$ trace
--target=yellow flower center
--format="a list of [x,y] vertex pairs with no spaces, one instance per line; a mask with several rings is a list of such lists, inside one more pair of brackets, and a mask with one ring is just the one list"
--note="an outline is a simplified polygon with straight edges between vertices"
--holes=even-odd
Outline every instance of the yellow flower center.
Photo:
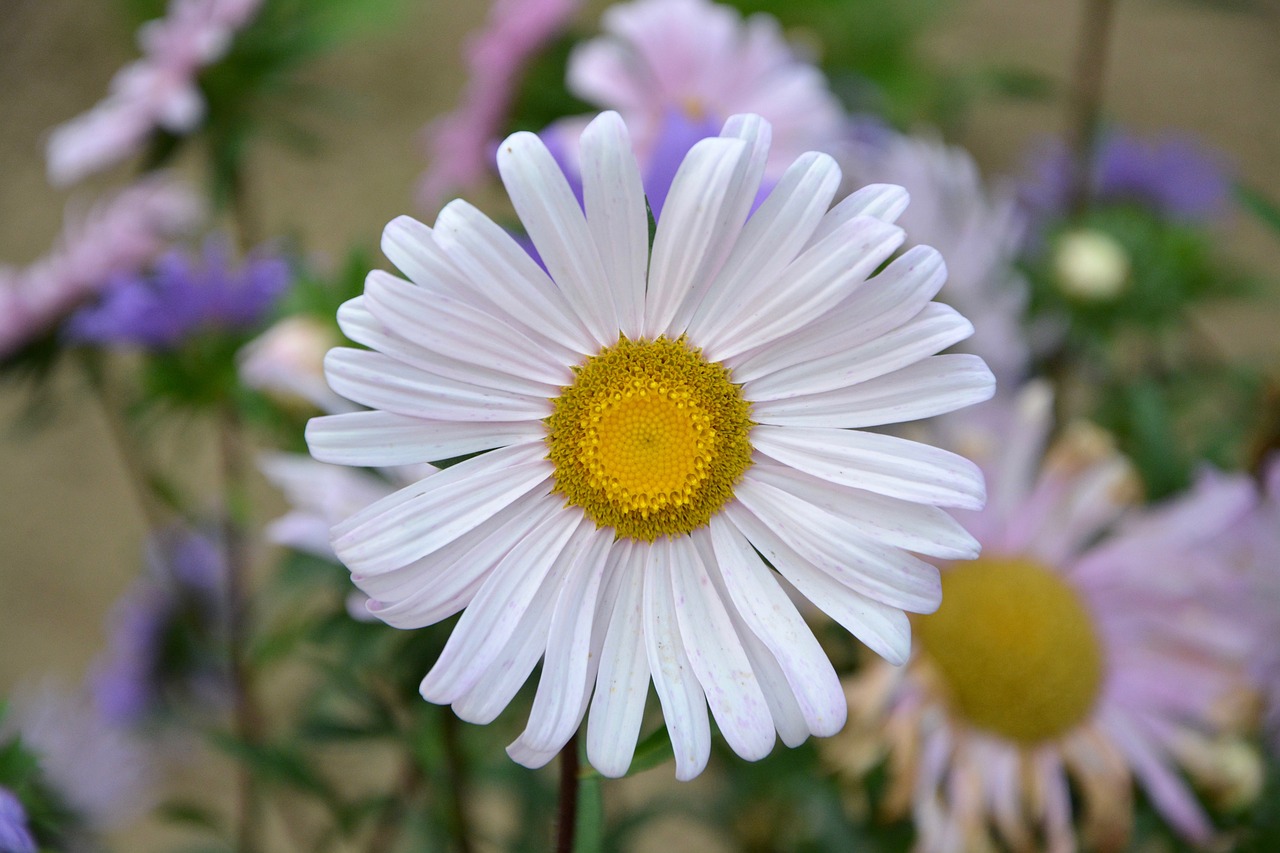
[[943,604],[936,613],[916,618],[916,632],[926,659],[935,667],[955,712],[975,726],[1028,745],[1059,737],[1086,719],[1097,699],[1103,676],[1103,651],[1091,617],[1076,591],[1053,571],[1031,560],[991,558],[960,564],[942,574]]
[[682,339],[630,340],[624,337],[575,368],[576,378],[553,402],[553,414],[547,419],[549,456],[555,467],[555,491],[580,508],[601,527],[614,527],[619,536],[651,541],[659,536],[687,533],[703,525],[732,496],[734,485],[751,462],[749,406],[723,366],[708,362]]

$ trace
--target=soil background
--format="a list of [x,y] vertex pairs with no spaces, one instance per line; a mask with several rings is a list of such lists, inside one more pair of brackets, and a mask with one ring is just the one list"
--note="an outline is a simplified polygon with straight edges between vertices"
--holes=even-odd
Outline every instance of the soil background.
[[[78,682],[101,647],[112,604],[135,576],[145,525],[108,438],[102,415],[71,373],[63,373],[49,390],[49,418],[32,426],[24,417],[30,397],[16,386],[0,386],[0,695],[49,677]],[[321,127],[323,150],[301,159],[280,146],[258,146],[251,167],[267,232],[299,235],[308,251],[337,260],[354,244],[375,252],[380,226],[399,213],[413,212],[412,191],[423,164],[418,132],[429,119],[452,106],[462,83],[461,38],[482,20],[487,4],[465,0],[404,0],[400,23],[356,40],[315,65],[309,77],[340,94]],[[1256,0],[1125,0],[1119,4],[1105,95],[1107,117],[1138,132],[1190,131],[1224,152],[1242,180],[1280,199],[1280,2]],[[42,140],[48,129],[87,108],[103,95],[113,71],[136,55],[129,32],[109,0],[0,0],[0,263],[22,265],[43,254],[61,228],[64,206],[70,198],[88,198],[124,179],[120,172],[69,193],[49,189],[43,175]],[[956,0],[949,14],[934,24],[921,45],[922,54],[944,67],[962,69],[988,63],[1032,69],[1064,84],[1072,64],[1081,3],[1076,0]],[[1236,215],[1220,229],[1228,253],[1272,283],[1271,308],[1213,310],[1205,319],[1224,347],[1280,373],[1280,313],[1275,307],[1280,280],[1280,241],[1251,220]],[[960,139],[990,175],[1018,172],[1029,145],[1064,127],[1060,102],[985,100],[976,105]],[[181,464],[192,484],[216,485],[207,430],[194,423],[155,437],[162,455]],[[118,849],[143,851],[172,836],[145,822],[122,833]],[[222,769],[201,758],[177,785],[225,776]],[[259,498],[270,507],[279,502],[264,485]],[[697,838],[698,849],[718,849],[712,839]]]

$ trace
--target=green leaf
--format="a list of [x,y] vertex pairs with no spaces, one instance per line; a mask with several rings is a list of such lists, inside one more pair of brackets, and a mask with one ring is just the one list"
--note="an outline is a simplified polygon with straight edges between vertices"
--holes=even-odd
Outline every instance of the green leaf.
[[[674,758],[674,751],[664,723],[637,745],[627,776],[632,776],[666,763]],[[580,778],[584,780],[602,778],[598,771],[588,767],[581,772]]]
[[219,836],[225,835],[226,830],[222,816],[202,804],[184,800],[174,800],[161,803],[156,809],[156,813],[162,820],[192,828],[201,829]]
[[1236,196],[1243,208],[1278,235],[1280,235],[1280,205],[1255,187],[1247,186],[1242,184],[1236,186]]

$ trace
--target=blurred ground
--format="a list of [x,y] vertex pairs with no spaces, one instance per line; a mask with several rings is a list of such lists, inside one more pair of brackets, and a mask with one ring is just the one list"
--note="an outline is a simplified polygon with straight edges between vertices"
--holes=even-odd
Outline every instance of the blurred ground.
[[[12,387],[0,388],[0,692],[49,675],[78,680],[102,645],[104,619],[135,571],[144,524],[106,437],[103,419],[70,375],[59,377],[54,419],[33,432],[14,428],[25,398]],[[309,250],[338,258],[355,242],[374,248],[381,225],[397,214],[412,211],[411,192],[422,165],[415,136],[426,119],[451,106],[461,81],[458,39],[483,17],[485,3],[407,0],[404,24],[351,45],[316,68],[315,80],[344,94],[322,131],[327,147],[315,158],[303,161],[267,145],[252,166],[269,233],[301,234]],[[1106,96],[1108,115],[1139,131],[1187,129],[1226,151],[1243,179],[1280,199],[1280,6],[1245,0],[1128,0],[1120,5]],[[115,69],[133,56],[128,34],[113,15],[116,4],[102,0],[0,0],[0,261],[22,265],[43,253],[60,228],[66,195],[46,187],[41,154],[42,133],[97,101]],[[1071,64],[1079,4],[1073,0],[957,0],[955,12],[925,41],[925,53],[944,66],[963,67],[982,61],[1025,66],[1062,80]],[[1062,129],[1061,107],[1044,103],[999,101],[978,104],[963,140],[990,172],[1016,170],[1029,141]],[[1216,311],[1210,320],[1230,349],[1280,368],[1279,311]],[[1222,233],[1230,252],[1280,287],[1280,243],[1239,216]],[[212,481],[204,432],[197,429],[162,438],[168,454],[186,460],[196,481]]]

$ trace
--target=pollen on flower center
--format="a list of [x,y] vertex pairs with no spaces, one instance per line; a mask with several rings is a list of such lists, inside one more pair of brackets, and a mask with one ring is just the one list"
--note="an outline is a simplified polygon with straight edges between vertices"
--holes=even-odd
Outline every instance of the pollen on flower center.
[[723,366],[709,362],[681,339],[631,340],[623,337],[576,368],[576,379],[553,402],[553,414],[547,419],[549,456],[555,467],[556,491],[586,512],[601,527],[614,527],[620,536],[650,541],[661,535],[687,533],[703,525],[732,496],[734,485],[751,462],[749,407]]
[[1104,670],[1103,651],[1090,614],[1074,589],[1053,571],[1031,560],[992,558],[963,563],[943,573],[943,604],[936,613],[917,618],[915,626],[925,657],[937,672],[954,710],[969,723],[1027,745],[1059,737],[1087,718],[1099,694]]

